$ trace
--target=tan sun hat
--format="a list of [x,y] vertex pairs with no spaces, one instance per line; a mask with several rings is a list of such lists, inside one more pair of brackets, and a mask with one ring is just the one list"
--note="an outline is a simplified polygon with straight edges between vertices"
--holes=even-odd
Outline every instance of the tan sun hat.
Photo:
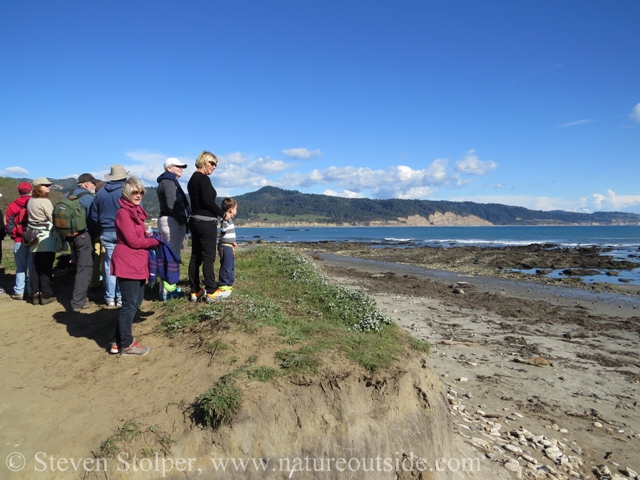
[[105,175],[105,180],[113,180],[113,181],[126,179],[129,175],[129,172],[126,171],[123,165],[119,164],[111,165],[111,169],[110,173]]
[[33,186],[42,185],[53,185],[53,182],[47,178],[45,177],[37,177],[32,181]]

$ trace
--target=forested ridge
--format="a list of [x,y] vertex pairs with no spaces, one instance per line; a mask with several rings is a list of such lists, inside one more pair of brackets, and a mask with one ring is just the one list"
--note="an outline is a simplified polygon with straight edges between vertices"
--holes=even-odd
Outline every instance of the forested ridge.
[[[309,222],[321,224],[337,224],[366,225],[372,222],[388,222],[417,215],[428,219],[431,214],[448,212],[464,217],[471,215],[481,218],[495,225],[586,224],[627,224],[640,225],[640,215],[631,213],[617,212],[608,212],[582,213],[563,211],[540,211],[499,204],[485,204],[470,202],[389,199],[385,200],[376,200],[363,198],[351,199],[318,194],[304,194],[294,190],[288,190],[267,186],[257,191],[233,197],[239,202],[239,211],[236,223],[240,225],[247,222],[273,223],[294,222]],[[0,177],[0,192],[4,194],[0,199],[0,208],[6,212],[6,206],[17,196],[17,186],[20,181],[29,180]],[[147,193],[144,198],[143,205],[151,219],[159,215],[159,205],[155,187],[147,187]],[[63,194],[75,188],[77,181],[73,178],[54,180],[53,200],[59,200]]]

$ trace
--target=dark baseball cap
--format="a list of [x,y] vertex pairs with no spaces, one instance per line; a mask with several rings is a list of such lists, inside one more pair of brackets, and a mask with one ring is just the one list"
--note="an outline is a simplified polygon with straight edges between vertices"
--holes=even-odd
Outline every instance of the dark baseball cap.
[[92,174],[88,173],[84,173],[78,177],[78,184],[81,184],[87,182],[91,182],[95,183],[96,179],[95,178]]

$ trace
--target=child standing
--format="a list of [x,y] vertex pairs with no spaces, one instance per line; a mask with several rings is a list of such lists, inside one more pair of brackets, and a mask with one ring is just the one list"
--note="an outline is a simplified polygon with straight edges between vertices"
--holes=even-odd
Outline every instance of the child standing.
[[237,246],[235,228],[233,220],[237,212],[238,204],[233,198],[225,198],[222,202],[221,206],[224,211],[229,213],[228,220],[222,220],[221,225],[221,231],[218,243],[218,250],[220,261],[220,268],[218,280],[218,287],[213,296],[216,299],[228,298],[231,295],[235,278],[235,265],[234,250]]

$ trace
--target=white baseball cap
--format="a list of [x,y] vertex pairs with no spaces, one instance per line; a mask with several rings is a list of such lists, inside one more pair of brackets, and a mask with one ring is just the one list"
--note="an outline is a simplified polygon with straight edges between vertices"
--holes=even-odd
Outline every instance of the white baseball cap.
[[173,166],[177,166],[182,168],[186,168],[188,164],[185,164],[178,159],[173,157],[167,159],[164,163],[164,168],[166,169]]

